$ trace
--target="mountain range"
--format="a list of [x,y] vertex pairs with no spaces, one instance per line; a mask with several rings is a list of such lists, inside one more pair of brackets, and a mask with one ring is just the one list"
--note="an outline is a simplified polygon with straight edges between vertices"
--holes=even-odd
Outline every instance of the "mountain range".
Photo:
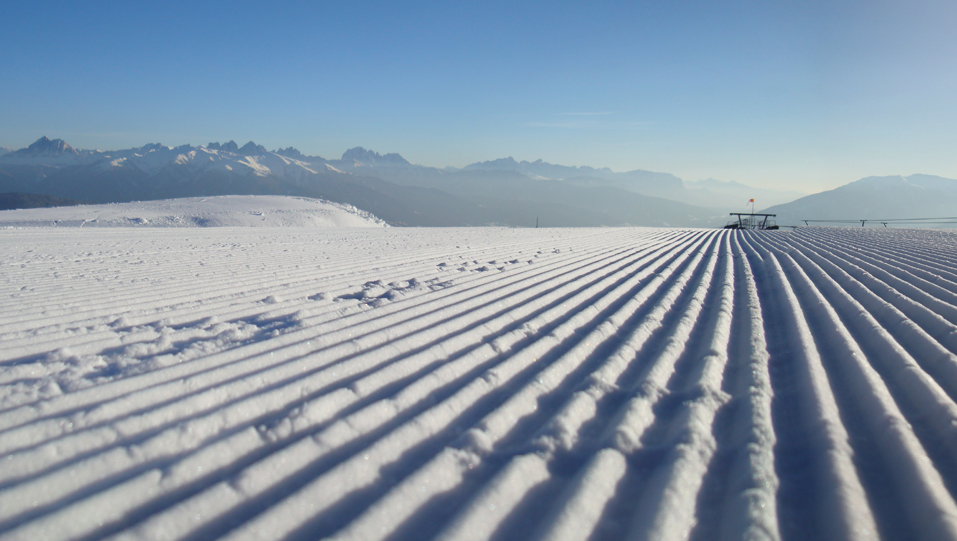
[[[769,212],[779,212],[779,224],[796,225],[804,219],[851,217],[892,208],[899,214],[913,214],[912,207],[942,212],[953,207],[950,189],[957,181],[923,175],[861,180],[838,189],[833,196],[758,189],[734,182],[713,180],[685,181],[668,173],[639,170],[619,172],[601,168],[556,165],[541,161],[517,161],[510,157],[472,164],[462,168],[436,168],[414,164],[395,153],[382,154],[360,147],[349,149],[338,160],[305,155],[293,147],[271,151],[251,141],[240,147],[235,141],[173,147],[155,143],[132,149],[109,151],[75,149],[63,140],[43,137],[26,148],[0,153],[0,192],[36,194],[99,203],[220,195],[292,195],[321,198],[354,205],[395,225],[428,226],[464,226],[487,225],[522,226],[611,226],[621,225],[710,227],[724,225],[729,211],[747,211],[745,202],[754,197]],[[916,206],[929,191],[935,193],[936,206]]]
[[[346,151],[340,159],[329,160],[287,148],[271,152],[253,142],[240,146],[233,141],[202,146],[149,144],[139,148],[111,151],[75,149],[63,140],[43,137],[26,148],[0,155],[0,192],[31,193],[98,203],[219,195],[298,195],[351,204],[396,225],[439,226],[500,225],[513,226],[588,226],[615,225],[708,226],[720,222],[723,211],[691,205],[661,195],[682,190],[680,179],[667,174],[644,172],[615,173],[587,168],[564,168],[540,162],[512,167],[483,167],[479,164],[461,169],[441,169],[412,164],[397,154],[382,154],[359,147]],[[578,175],[565,181],[539,173],[572,171]]]
[[[789,225],[805,225],[804,219],[811,225],[840,225],[835,220],[869,220],[875,223],[885,220],[904,220],[957,217],[957,180],[932,175],[916,174],[908,176],[877,176],[867,177],[831,190],[807,196],[792,202],[767,208],[764,212],[777,214],[777,223]],[[921,225],[954,227],[957,223],[931,222],[924,224],[917,222],[909,222],[897,225],[917,226]]]

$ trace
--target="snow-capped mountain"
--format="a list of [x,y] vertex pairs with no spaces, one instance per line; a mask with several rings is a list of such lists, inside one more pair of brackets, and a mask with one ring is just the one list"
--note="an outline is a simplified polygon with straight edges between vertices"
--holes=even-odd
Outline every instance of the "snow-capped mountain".
[[616,173],[604,168],[558,166],[541,161],[517,162],[511,158],[469,166],[461,170],[434,168],[413,164],[396,153],[381,154],[358,146],[348,150],[337,160],[305,155],[291,147],[271,152],[251,141],[240,147],[235,141],[197,146],[185,145],[174,147],[154,143],[131,149],[108,151],[75,149],[62,140],[43,138],[26,148],[0,157],[0,192],[39,194],[97,203],[218,195],[299,195],[355,205],[397,225],[497,225],[529,226],[537,223],[552,226],[644,225],[651,226],[712,226],[722,224],[726,209],[705,208],[684,203],[682,180],[669,174],[640,171]]
[[[315,161],[322,162],[327,161],[322,158],[317,156],[313,157],[303,155],[300,151],[291,146],[285,149],[281,148],[273,152],[279,155],[295,159],[300,161],[309,162]],[[206,146],[209,148],[216,143],[209,143],[211,144]]]
[[66,154],[69,155],[78,155],[78,152],[61,139],[57,139],[51,140],[45,136],[43,136],[28,147],[17,151],[16,154],[26,156],[57,156]]
[[250,141],[240,148],[234,141],[230,140],[230,141],[221,145],[216,142],[212,142],[205,146],[206,148],[212,150],[218,150],[235,154],[250,156],[262,155],[268,153],[267,149],[263,146]]
[[473,164],[460,169],[440,169],[411,163],[397,153],[382,154],[359,146],[348,150],[338,160],[305,155],[293,147],[271,151],[251,140],[241,147],[234,141],[172,147],[153,142],[138,148],[108,151],[76,149],[61,139],[42,138],[25,148],[0,154],[0,193],[36,194],[96,203],[220,195],[298,195],[354,205],[397,225],[465,226],[469,225],[560,226],[646,225],[651,226],[722,226],[729,211],[742,211],[750,197],[768,212],[778,214],[779,225],[800,225],[803,220],[873,220],[957,216],[957,180],[927,175],[868,177],[833,190],[774,205],[801,194],[749,187],[739,183],[713,180],[686,182],[671,174],[639,170],[625,172],[515,160],[511,157]]
[[78,151],[61,139],[50,139],[44,136],[25,148],[10,152],[2,156],[5,164],[30,165],[41,165],[61,166],[82,163],[89,160],[96,151]]
[[908,176],[897,176],[867,177],[832,190],[810,195],[787,204],[772,206],[765,210],[769,213],[776,213],[778,224],[803,225],[803,220],[867,220],[957,217],[957,180],[930,175],[916,174]]
[[[4,156],[2,164],[26,166],[77,166],[116,173],[125,170],[133,174],[156,175],[167,169],[187,166],[192,174],[218,172],[243,176],[253,175],[263,177],[273,175],[296,181],[317,173],[307,164],[266,151],[263,147],[250,142],[241,149],[232,141],[221,147],[214,143],[207,147],[194,147],[187,145],[172,147],[154,143],[137,148],[114,151],[86,150],[78,151],[62,140],[43,137],[28,147]],[[234,153],[223,148],[236,148]],[[254,152],[260,148],[263,152]]]
[[392,166],[407,166],[412,164],[396,153],[390,153],[382,155],[371,150],[367,150],[362,147],[356,147],[346,151],[343,155],[340,161],[344,163],[352,163],[359,167],[364,166],[375,166],[379,165]]
[[10,153],[12,150],[5,147],[0,146],[0,156]]
[[322,161],[306,162],[268,151],[252,142],[240,147],[234,142],[197,147],[189,145],[172,147],[154,143],[137,148],[113,151],[76,150],[62,140],[43,138],[26,148],[0,156],[0,192],[50,195],[93,203],[121,202],[219,195],[298,195],[354,205],[395,224],[422,225],[464,225],[463,220],[486,220],[474,205],[447,194],[419,188],[399,186],[376,178],[345,173]]

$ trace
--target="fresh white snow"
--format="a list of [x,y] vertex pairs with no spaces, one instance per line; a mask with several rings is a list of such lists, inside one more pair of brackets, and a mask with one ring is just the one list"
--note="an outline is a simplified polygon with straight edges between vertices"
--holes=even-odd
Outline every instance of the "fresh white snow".
[[[322,227],[90,228],[4,228],[0,238],[0,539],[318,539],[956,539],[957,518],[957,234],[935,230],[815,228],[770,232],[636,228],[562,229]],[[151,220],[176,212],[140,207],[138,217]]]
[[301,197],[258,195],[229,195],[124,203],[0,211],[0,227],[124,227],[143,226],[158,227],[231,226],[254,227],[381,227],[386,225],[382,220],[351,205]]

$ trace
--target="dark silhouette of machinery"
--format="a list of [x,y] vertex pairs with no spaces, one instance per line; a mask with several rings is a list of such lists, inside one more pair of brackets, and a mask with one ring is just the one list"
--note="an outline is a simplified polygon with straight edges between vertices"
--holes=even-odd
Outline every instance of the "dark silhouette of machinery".
[[729,222],[724,228],[729,229],[766,230],[777,230],[779,228],[775,221],[770,219],[776,217],[776,214],[737,213],[730,213],[731,216],[735,216],[738,218]]

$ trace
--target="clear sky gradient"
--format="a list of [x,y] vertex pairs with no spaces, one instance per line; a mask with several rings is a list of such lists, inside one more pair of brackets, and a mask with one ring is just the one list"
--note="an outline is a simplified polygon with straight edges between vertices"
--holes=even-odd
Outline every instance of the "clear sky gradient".
[[884,1],[682,2],[154,2],[5,2],[0,28],[0,146],[22,148],[44,134],[80,148],[119,149],[155,142],[171,145],[253,140],[271,149],[293,145],[306,154],[335,158],[353,145],[400,154],[415,163],[439,167],[507,157],[572,165],[667,171],[690,181],[710,177],[765,187],[817,192],[870,175],[928,173],[957,179],[957,2],[949,0]]

